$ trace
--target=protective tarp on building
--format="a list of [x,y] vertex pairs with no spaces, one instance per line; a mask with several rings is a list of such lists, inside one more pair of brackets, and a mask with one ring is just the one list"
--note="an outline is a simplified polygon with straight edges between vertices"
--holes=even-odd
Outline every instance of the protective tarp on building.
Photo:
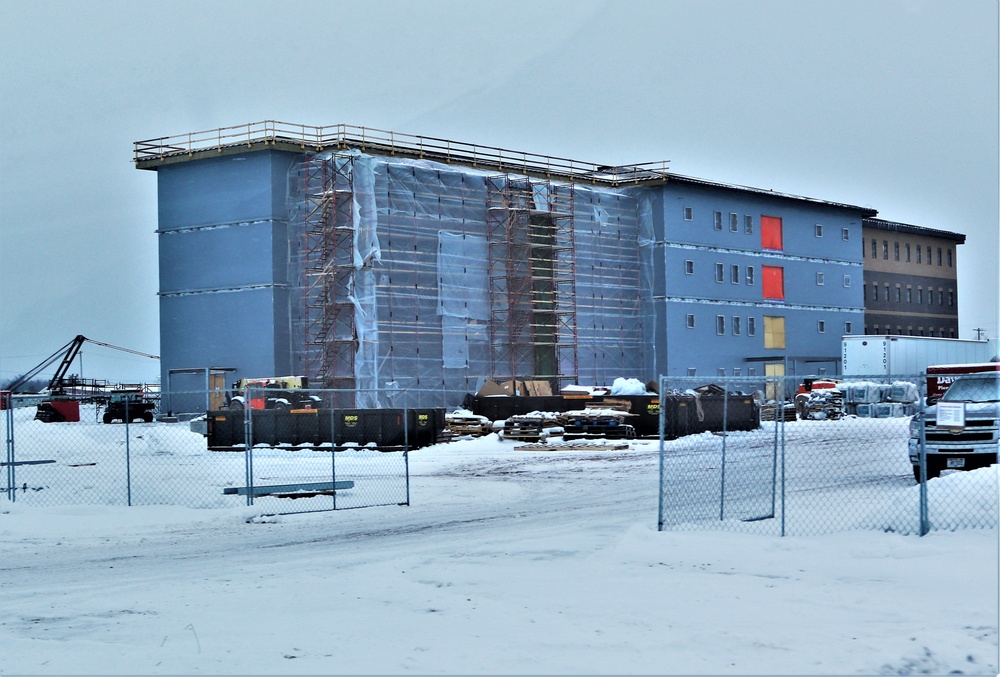
[[[405,406],[418,404],[406,392],[420,390],[422,406],[454,406],[488,379],[546,380],[554,390],[569,384],[608,384],[618,376],[643,373],[644,343],[640,296],[639,199],[628,190],[537,178],[426,161],[367,154],[355,150],[308,155],[291,167],[288,184],[290,280],[294,280],[290,315],[292,367],[322,387],[343,388],[361,406]],[[427,402],[427,390],[440,392],[440,402]]]

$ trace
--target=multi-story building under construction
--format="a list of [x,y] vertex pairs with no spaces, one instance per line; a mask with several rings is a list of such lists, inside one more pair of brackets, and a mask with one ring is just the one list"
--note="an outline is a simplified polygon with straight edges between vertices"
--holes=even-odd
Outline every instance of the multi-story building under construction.
[[164,387],[173,391],[222,386],[222,380],[301,373],[315,386],[343,389],[360,407],[417,404],[454,407],[486,380],[545,380],[555,389],[569,384],[608,385],[618,376],[649,380],[661,375],[745,376],[786,373],[838,373],[842,335],[864,331],[862,226],[874,209],[685,177],[668,172],[666,162],[609,166],[351,126],[313,127],[271,121],[135,143],[136,166],[158,172],[161,353]]

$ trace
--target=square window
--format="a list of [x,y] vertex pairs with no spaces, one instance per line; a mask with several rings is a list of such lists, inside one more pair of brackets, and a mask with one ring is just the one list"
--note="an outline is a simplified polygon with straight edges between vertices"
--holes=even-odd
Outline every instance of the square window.
[[722,213],[719,211],[714,211],[714,226],[715,230],[722,230]]
[[693,260],[686,260],[684,264],[685,274],[689,275],[693,275],[693,269],[694,267]]
[[717,371],[717,375],[722,377],[726,376],[726,370],[724,367],[720,367]]
[[715,279],[717,283],[722,283],[724,280],[724,265],[721,263],[716,263],[715,266]]
[[824,367],[819,367],[818,370],[818,374],[821,375],[826,375],[828,370]]
[[824,273],[822,272],[817,272],[816,275],[816,283],[819,287],[824,285]]
[[783,250],[782,221],[781,217],[766,216],[761,216],[762,248],[774,250]]
[[687,375],[690,377],[696,376],[696,368],[689,368],[691,367],[687,368]]
[[764,349],[785,349],[786,345],[785,340],[785,318],[782,316],[764,316]]
[[693,209],[690,207],[683,207],[683,216],[684,220],[689,221],[693,220]]
[[842,240],[845,241],[849,241],[850,233],[850,232],[849,228],[843,228],[842,231]]
[[814,228],[814,232],[816,237],[822,237],[823,235],[823,226],[819,224],[815,224]]
[[686,324],[687,328],[695,328],[695,314],[686,314]]
[[756,376],[757,371],[755,367],[748,367],[748,376]]
[[753,234],[753,219],[751,215],[744,215],[744,229],[746,234]]
[[763,298],[777,300],[784,300],[783,268],[778,266],[765,266],[762,266],[762,276]]
[[746,283],[751,286],[755,284],[754,266],[746,266]]
[[749,316],[747,319],[747,332],[748,336],[755,336],[755,317]]
[[821,320],[820,320],[818,321],[817,322],[817,329],[818,333],[825,333],[825,321]]
[[852,330],[852,322],[850,321],[846,321],[844,326],[845,332],[845,334],[851,334]]
[[742,369],[738,367],[734,367],[736,368],[733,368],[733,376],[736,377],[740,377],[742,374]]
[[717,318],[717,335],[725,335],[725,317],[720,315]]
[[731,266],[731,284],[739,284],[740,280],[740,266],[735,264]]
[[849,275],[844,275],[843,278],[843,285],[846,289],[847,288],[851,287],[851,276]]
[[734,213],[730,213],[730,232],[738,232],[739,227],[738,220],[738,214]]
[[732,316],[732,331],[733,335],[741,335],[741,318],[738,316]]

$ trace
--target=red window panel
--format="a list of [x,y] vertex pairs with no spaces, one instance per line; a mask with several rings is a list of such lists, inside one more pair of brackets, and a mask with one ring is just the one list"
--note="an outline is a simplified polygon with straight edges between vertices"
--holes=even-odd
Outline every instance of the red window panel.
[[763,298],[780,300],[784,299],[783,267],[763,265],[762,268],[762,278]]
[[761,216],[761,223],[762,245],[763,249],[779,250],[783,250],[782,227],[782,220],[780,217],[766,216]]

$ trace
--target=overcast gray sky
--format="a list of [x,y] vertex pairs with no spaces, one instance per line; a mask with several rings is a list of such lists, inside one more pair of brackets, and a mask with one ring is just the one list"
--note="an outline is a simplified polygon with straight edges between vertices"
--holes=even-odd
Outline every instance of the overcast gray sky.
[[[158,353],[156,174],[133,169],[133,141],[268,119],[322,126],[341,122],[610,164],[669,159],[676,173],[876,208],[882,218],[967,234],[967,244],[958,248],[961,337],[998,336],[998,185],[998,5],[996,0],[931,1],[927,0],[667,0],[660,2],[352,2],[176,1],[157,4],[119,1],[46,3],[5,0],[0,11],[0,380],[24,372],[78,334],[145,352]],[[116,380],[156,379],[156,361],[85,346],[83,376]]]

